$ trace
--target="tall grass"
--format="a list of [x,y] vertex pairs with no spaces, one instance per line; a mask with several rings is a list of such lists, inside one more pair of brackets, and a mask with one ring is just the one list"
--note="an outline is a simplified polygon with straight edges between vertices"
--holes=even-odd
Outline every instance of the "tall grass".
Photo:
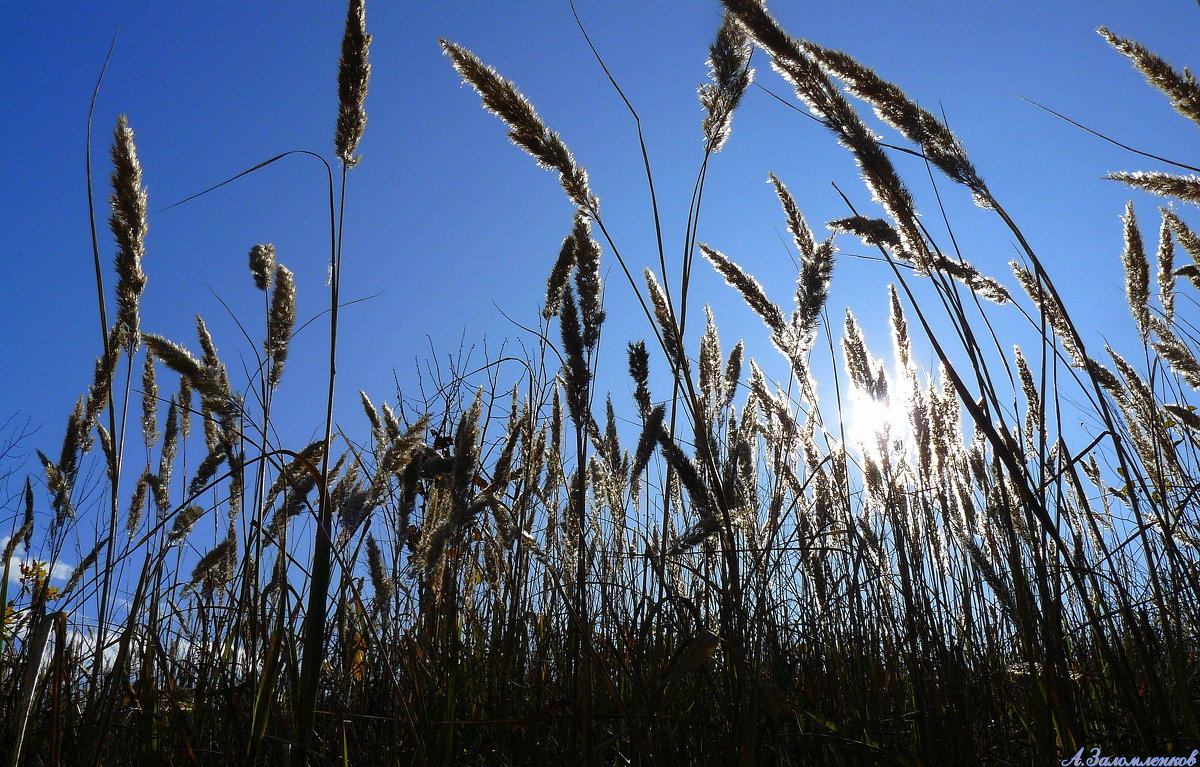
[[[294,278],[270,243],[250,248],[249,272],[264,298],[256,368],[235,385],[202,319],[192,346],[140,327],[147,200],[132,130],[122,116],[114,133],[110,227],[116,240],[115,321],[97,271],[103,341],[92,384],[70,415],[62,447],[24,487],[5,546],[0,595],[0,739],[9,764],[328,764],[1048,764],[1097,747],[1108,753],[1187,756],[1199,745],[1200,418],[1190,400],[1200,381],[1197,341],[1178,288],[1200,290],[1200,239],[1176,208],[1162,208],[1153,264],[1132,202],[1122,218],[1128,308],[1144,350],[1137,360],[1089,347],[1037,253],[944,122],[848,55],[791,37],[756,0],[727,0],[701,92],[704,144],[679,263],[668,258],[656,205],[657,264],[631,263],[608,229],[588,173],[515,86],[457,42],[441,41],[450,62],[506,126],[514,143],[555,174],[577,213],[549,274],[537,345],[524,358],[458,359],[394,407],[360,393],[367,430],[332,423],[347,175],[364,129],[369,39],[362,0],[349,3],[340,71],[335,151],[342,173],[329,172],[331,292],[327,411],[321,440],[287,447],[275,441],[273,403],[296,320]],[[730,138],[734,114],[753,79],[752,55],[764,56],[853,159],[885,219],[849,212],[819,237],[783,181],[770,174],[800,266],[791,310],[725,252],[738,243],[696,243],[707,169]],[[1020,247],[1012,281],[984,275],[922,226],[914,197],[890,158],[895,150],[917,154],[1003,223]],[[869,346],[855,316],[826,306],[841,241],[850,235],[876,250],[890,268],[891,366]],[[597,390],[606,292],[601,262],[613,258],[645,316],[646,338],[623,348],[635,391],[628,403]],[[699,320],[691,278],[698,253],[761,320],[778,360],[749,360],[742,342],[726,352],[711,308]],[[1187,118],[1197,121],[1200,86],[1141,45],[1100,30]],[[1140,171],[1110,178],[1188,204],[1200,199],[1197,177]],[[85,514],[101,533],[61,590],[50,586],[50,570]],[[884,145],[859,115],[861,101],[911,147]],[[1030,327],[1038,343],[1014,349],[998,336],[1015,323]],[[1061,427],[1078,406],[1100,427],[1088,434]],[[816,355],[840,356],[834,381],[817,381]],[[637,440],[622,443],[617,413],[637,419]],[[865,431],[849,422],[864,410],[884,413]],[[919,370],[917,348],[937,358],[937,370]],[[647,183],[655,200],[654,169],[643,145]]]

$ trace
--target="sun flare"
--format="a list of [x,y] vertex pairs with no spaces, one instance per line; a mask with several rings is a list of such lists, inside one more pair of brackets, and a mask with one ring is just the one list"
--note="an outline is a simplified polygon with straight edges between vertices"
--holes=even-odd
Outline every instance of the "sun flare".
[[907,414],[903,402],[895,398],[878,400],[856,389],[851,393],[848,414],[845,424],[847,441],[853,445],[858,445],[871,450],[877,450],[881,440],[886,440],[889,444],[905,440],[909,431]]

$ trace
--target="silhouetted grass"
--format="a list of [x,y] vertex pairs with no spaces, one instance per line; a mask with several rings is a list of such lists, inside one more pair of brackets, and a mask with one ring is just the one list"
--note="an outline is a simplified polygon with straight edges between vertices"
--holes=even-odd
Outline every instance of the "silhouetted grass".
[[[1036,252],[943,122],[847,55],[790,37],[756,0],[724,0],[727,11],[710,52],[710,81],[700,89],[705,146],[685,233],[694,242],[708,164],[719,160],[759,49],[857,164],[885,219],[850,214],[827,227],[859,238],[891,266],[891,365],[875,354],[847,309],[839,338],[846,381],[816,381],[812,356],[836,345],[827,301],[839,240],[817,235],[783,182],[771,173],[800,267],[790,309],[713,242],[694,246],[759,317],[783,364],[746,359],[742,342],[725,352],[712,310],[697,335],[692,252],[681,263],[631,264],[610,235],[587,172],[513,85],[456,42],[443,49],[520,147],[558,176],[577,213],[550,274],[539,340],[515,380],[501,380],[499,360],[460,359],[395,408],[360,394],[369,431],[333,424],[344,190],[365,123],[368,36],[362,2],[350,2],[342,55],[335,147],[342,173],[329,169],[331,335],[324,437],[308,445],[277,445],[270,424],[296,318],[293,276],[268,243],[252,246],[248,266],[264,297],[256,369],[235,383],[201,320],[193,347],[140,327],[146,204],[133,133],[122,116],[115,128],[110,225],[116,239],[115,322],[109,326],[98,272],[104,345],[56,457],[40,453],[45,477],[30,477],[12,519],[0,584],[0,740],[11,764],[776,764],[1050,764],[1096,746],[1108,753],[1187,756],[1199,745],[1200,417],[1189,400],[1200,379],[1196,336],[1176,288],[1200,289],[1200,242],[1181,213],[1164,207],[1152,262],[1132,203],[1124,213],[1124,265],[1131,316],[1145,349],[1138,361],[1088,347]],[[889,154],[843,91],[869,106],[919,154],[1006,226],[1021,250],[1013,290],[937,245]],[[647,337],[625,349],[636,395],[626,403],[597,391],[606,258],[616,259],[645,313]],[[1139,45],[1100,31],[1192,120],[1200,86]],[[101,537],[59,591],[49,573],[81,516],[94,515]],[[1200,199],[1197,178],[1156,172],[1114,174],[1111,178],[1186,203]],[[1010,351],[1001,336],[1000,312],[1036,331],[1038,344]],[[1095,433],[1064,433],[1059,424],[1068,398],[1094,415]],[[621,442],[616,413],[630,413],[640,426],[636,443]],[[932,349],[938,370],[917,369],[913,347]],[[855,411],[880,413],[867,430],[849,425]],[[929,281],[937,301],[915,301],[916,282]],[[87,467],[99,467],[102,494],[88,488]],[[224,533],[201,543],[198,524]]]

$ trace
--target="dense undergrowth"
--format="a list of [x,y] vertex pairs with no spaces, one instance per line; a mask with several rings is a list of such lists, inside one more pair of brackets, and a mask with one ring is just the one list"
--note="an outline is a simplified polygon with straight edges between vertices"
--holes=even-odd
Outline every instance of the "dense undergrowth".
[[[1088,747],[1111,753],[1188,756],[1199,745],[1200,473],[1197,345],[1176,290],[1200,289],[1200,240],[1186,222],[1200,194],[1196,176],[1132,172],[1114,178],[1182,204],[1162,209],[1152,265],[1132,203],[1125,213],[1124,263],[1131,313],[1146,354],[1136,361],[1087,346],[1036,254],[943,122],[846,55],[789,37],[756,0],[724,0],[727,13],[710,52],[711,81],[701,88],[706,166],[718,160],[759,51],[851,155],[886,219],[854,215],[828,224],[839,237],[815,235],[782,181],[771,175],[801,267],[791,309],[708,242],[694,249],[760,317],[779,358],[759,364],[721,342],[712,312],[699,313],[689,289],[693,263],[629,264],[609,234],[588,175],[515,87],[454,42],[441,42],[452,64],[507,126],[512,140],[558,176],[578,215],[550,271],[540,340],[516,381],[451,371],[431,395],[396,410],[360,395],[370,431],[332,424],[342,239],[338,198],[353,175],[369,72],[363,3],[351,1],[339,79],[338,168],[330,170],[331,351],[327,371],[287,370],[330,379],[324,438],[307,445],[276,445],[270,423],[296,314],[293,277],[267,244],[250,250],[250,276],[265,293],[258,369],[235,385],[201,321],[194,352],[139,326],[146,203],[132,132],[122,117],[114,135],[110,226],[116,238],[116,299],[100,297],[103,350],[58,451],[26,485],[5,546],[0,643],[0,743],[12,764],[788,764],[1052,764]],[[936,245],[888,154],[915,151],[1005,225],[1021,249],[1012,290]],[[866,243],[891,265],[892,373],[868,348],[852,313],[841,323],[825,304],[840,239]],[[646,338],[605,353],[626,353],[634,401],[607,399],[595,384],[604,311],[601,260],[612,258],[646,314]],[[1200,86],[1136,43],[1100,30],[1189,119],[1200,124]],[[47,576],[83,514],[104,533],[61,589]],[[848,384],[814,381],[812,353],[838,335]],[[846,391],[889,412],[865,438],[846,431]],[[1021,351],[996,338],[988,318],[1004,311],[1027,324],[1041,341]],[[863,101],[911,147],[885,146],[857,115]],[[1103,428],[1065,435],[1058,426],[1067,398]],[[705,170],[699,172],[686,235],[694,241]],[[622,443],[616,413],[637,419],[638,440]],[[79,487],[87,466],[102,473],[100,497]],[[941,361],[930,373],[915,366],[914,343]],[[939,301],[913,302],[916,282],[929,281]],[[200,545],[199,522],[228,532]]]

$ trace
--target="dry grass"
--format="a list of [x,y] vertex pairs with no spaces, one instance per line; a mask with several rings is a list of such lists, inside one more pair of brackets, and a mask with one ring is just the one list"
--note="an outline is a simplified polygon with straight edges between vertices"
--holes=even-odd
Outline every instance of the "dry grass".
[[[1200,288],[1200,242],[1179,212],[1162,210],[1152,296],[1150,264],[1132,202],[1124,214],[1124,262],[1131,313],[1145,350],[1141,361],[1089,350],[1039,258],[942,122],[850,56],[790,37],[755,0],[728,0],[701,92],[706,165],[729,139],[734,112],[751,80],[753,44],[854,158],[888,220],[853,215],[829,225],[877,249],[896,277],[890,293],[892,368],[877,356],[849,310],[840,341],[848,382],[814,381],[812,359],[821,339],[836,347],[826,305],[838,248],[816,236],[784,184],[771,174],[801,264],[790,317],[761,283],[714,247],[696,246],[762,321],[784,364],[778,381],[738,343],[726,357],[711,309],[694,350],[687,332],[691,255],[673,283],[665,266],[630,265],[609,235],[586,172],[518,90],[461,45],[442,40],[444,51],[521,148],[557,174],[577,213],[548,282],[542,341],[513,382],[464,358],[396,407],[361,396],[369,430],[359,439],[327,422],[323,440],[288,449],[272,440],[272,403],[296,319],[294,280],[269,244],[250,250],[250,277],[264,293],[259,366],[235,386],[202,320],[195,348],[140,331],[145,196],[132,132],[122,117],[115,132],[111,227],[117,242],[116,319],[55,459],[40,453],[45,475],[25,483],[0,579],[0,740],[11,764],[565,764],[1050,764],[1097,745],[1107,753],[1188,755],[1200,742],[1200,462],[1197,345],[1177,283]],[[1013,265],[1023,298],[936,246],[884,147],[835,83],[841,83],[1013,233],[1024,262]],[[334,397],[342,209],[337,203],[364,129],[369,40],[362,1],[349,3],[335,134],[341,186],[330,169],[331,328],[329,413]],[[601,260],[613,257],[636,290],[652,341],[627,345],[634,401],[600,404],[596,384],[604,310]],[[1196,85],[1139,44],[1100,31],[1192,120]],[[101,532],[62,592],[50,587],[49,569],[85,514]],[[997,311],[1041,329],[1040,343],[1006,354],[984,347]],[[1153,172],[1111,177],[1183,202],[1197,201],[1196,179]],[[1085,402],[1096,433],[1063,433],[1064,401]],[[141,370],[140,446],[127,444],[132,371]],[[891,414],[866,432],[851,428],[850,398]],[[620,441],[616,413],[630,413],[640,427],[632,452]],[[10,582],[8,568],[20,541],[39,554]],[[913,347],[931,349],[940,366],[929,375],[915,368]],[[914,302],[915,280],[929,281],[939,301]],[[88,467],[98,467],[104,494],[88,490]],[[1176,268],[1175,243],[1197,262]]]

